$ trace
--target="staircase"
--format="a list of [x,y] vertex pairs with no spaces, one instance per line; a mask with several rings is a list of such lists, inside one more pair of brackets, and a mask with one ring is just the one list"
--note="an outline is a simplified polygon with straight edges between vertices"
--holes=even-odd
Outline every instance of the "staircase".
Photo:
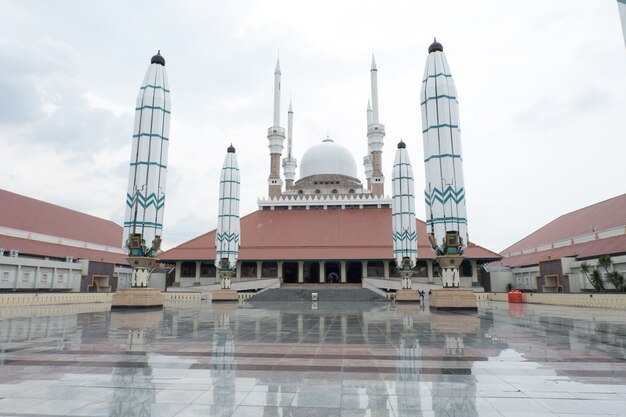
[[352,288],[328,288],[325,284],[323,288],[318,287],[314,288],[285,288],[287,287],[269,289],[252,297],[250,301],[312,301],[312,294],[317,292],[317,301],[324,302],[384,302],[388,301],[386,298],[368,289],[358,287]]

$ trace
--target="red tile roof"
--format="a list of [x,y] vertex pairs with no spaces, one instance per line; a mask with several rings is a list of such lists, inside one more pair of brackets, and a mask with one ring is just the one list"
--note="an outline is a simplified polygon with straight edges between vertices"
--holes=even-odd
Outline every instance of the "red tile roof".
[[109,246],[122,247],[122,227],[111,221],[24,196],[0,189],[0,226],[34,232]]
[[[17,194],[4,190],[0,190],[0,226],[35,233],[96,244],[114,248],[121,248],[123,228],[111,221]],[[55,257],[72,257],[123,264],[127,263],[123,255],[104,251],[37,241],[32,239],[0,236],[0,247],[6,250],[19,250],[20,253]]]
[[626,234],[622,235],[601,239],[591,241],[548,250],[504,258],[499,262],[492,264],[505,266],[516,267],[536,265],[540,262],[550,259],[559,259],[563,257],[575,257],[578,259],[582,259],[598,257],[605,254],[613,255],[626,254]]
[[589,234],[595,231],[600,231],[614,228],[626,225],[626,193],[618,196],[595,204],[563,215],[532,233],[516,243],[501,252],[502,255],[527,249],[578,236]]
[[[373,259],[393,259],[391,232],[391,209],[381,209],[307,210],[255,211],[241,219],[241,244],[239,260],[307,260],[342,259],[346,260]],[[215,230],[214,230],[160,254],[159,258],[166,261],[185,260],[210,260],[215,258]],[[417,220],[419,258],[435,258],[427,239],[425,222]],[[466,257],[475,259],[496,260],[501,258],[498,254],[471,243],[466,251]]]

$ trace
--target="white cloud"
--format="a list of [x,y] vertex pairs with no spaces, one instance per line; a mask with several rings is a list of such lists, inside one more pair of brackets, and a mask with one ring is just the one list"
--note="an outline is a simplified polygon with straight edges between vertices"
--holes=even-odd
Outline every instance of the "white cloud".
[[[619,18],[613,2],[566,1],[510,3],[493,0],[477,2],[357,2],[229,1],[127,2],[117,0],[75,3],[70,10],[42,1],[4,1],[0,25],[0,58],[2,62],[0,109],[0,162],[9,170],[0,181],[0,187],[113,219],[122,220],[134,101],[150,56],[160,48],[166,59],[172,95],[172,119],[164,241],[168,248],[215,226],[218,175],[227,145],[235,144],[242,173],[242,215],[256,209],[256,198],[266,194],[269,165],[266,131],[272,120],[273,70],[278,49],[283,73],[283,122],[290,96],[294,101],[296,158],[327,134],[352,150],[360,169],[366,149],[365,122],[371,52],[375,51],[379,70],[381,120],[388,128],[383,160],[388,180],[396,142],[403,138],[411,153],[418,189],[423,188],[422,148],[419,91],[427,47],[435,35],[443,44],[459,91],[470,235],[475,242],[498,251],[560,214],[624,192],[623,179],[624,129],[620,122],[626,112],[626,60]],[[424,217],[423,203],[417,202],[418,217]]]

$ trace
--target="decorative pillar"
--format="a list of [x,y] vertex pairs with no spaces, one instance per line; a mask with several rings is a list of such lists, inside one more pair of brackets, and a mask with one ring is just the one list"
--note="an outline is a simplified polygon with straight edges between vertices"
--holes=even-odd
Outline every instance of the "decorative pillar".
[[[183,263],[182,261],[176,261],[176,267],[174,270],[174,286],[176,287],[180,287],[180,268],[182,267]],[[126,286],[130,287],[130,282],[126,282]]]
[[196,261],[194,285],[199,285],[200,283],[200,275],[201,265],[201,261]]
[[346,265],[346,261],[342,261],[344,260],[340,261],[340,280],[342,283],[346,283],[347,282]]
[[261,279],[262,277],[262,261],[257,261],[256,264],[256,275],[257,279]]
[[236,280],[239,281],[241,280],[241,273],[242,265],[242,261],[237,261],[236,274]]
[[304,261],[298,261],[298,283],[303,283],[304,281]]
[[284,261],[278,261],[277,264],[277,277],[281,283],[283,280],[283,267]]
[[389,279],[390,277],[390,262],[389,260],[385,260],[383,261],[384,271],[384,279]]
[[324,283],[325,281],[325,261],[320,261],[319,264],[319,281],[320,283]]
[[433,266],[433,262],[432,260],[428,260],[427,262],[426,260],[427,267],[428,283],[434,283]]
[[368,261],[362,261],[362,277],[364,278],[368,278],[368,270],[367,272]]
[[470,262],[472,269],[472,283],[477,283],[478,281],[478,268],[477,261],[475,260],[470,260]]

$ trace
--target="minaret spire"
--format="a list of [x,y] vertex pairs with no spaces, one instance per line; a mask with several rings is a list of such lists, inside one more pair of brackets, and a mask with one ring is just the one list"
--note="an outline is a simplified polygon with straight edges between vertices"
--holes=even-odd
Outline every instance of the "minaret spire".
[[371,85],[372,107],[372,115],[373,117],[372,122],[378,124],[379,122],[378,94],[377,75],[377,69],[374,55],[372,55],[372,63],[370,72],[371,78]]
[[293,156],[293,113],[292,102],[290,101],[288,113],[287,145],[287,157],[283,159],[282,163],[286,185],[286,189],[292,188],[294,183],[296,172],[297,164],[297,160]]
[[277,61],[274,74],[274,104],[273,125],[268,130],[268,135],[270,154],[270,174],[268,180],[268,193],[270,197],[278,197],[282,191],[282,181],[280,177],[280,162],[282,151],[284,147],[285,129],[280,126],[280,107],[281,85],[281,73],[279,60],[277,57]]
[[280,126],[280,106],[281,84],[281,74],[279,58],[277,58],[276,69],[275,67],[274,78],[274,122],[273,126],[277,127]]
[[364,164],[367,172],[368,167],[366,158],[370,158],[372,171],[370,183],[371,185],[371,191],[374,196],[384,196],[384,177],[382,169],[382,149],[384,144],[385,128],[379,121],[378,94],[377,69],[374,56],[372,54],[372,63],[370,72],[371,78],[371,112],[368,104],[368,127],[367,131],[368,143],[368,155],[364,160]]

